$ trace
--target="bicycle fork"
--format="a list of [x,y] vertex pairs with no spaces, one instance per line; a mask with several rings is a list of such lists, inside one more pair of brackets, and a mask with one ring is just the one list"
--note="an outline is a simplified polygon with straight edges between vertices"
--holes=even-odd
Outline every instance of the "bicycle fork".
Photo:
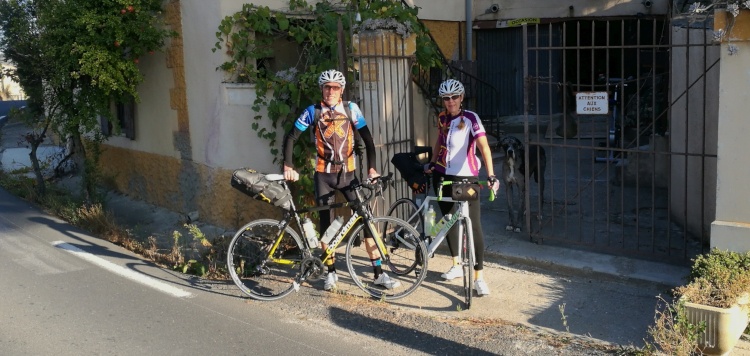
[[[462,219],[464,224],[459,224],[458,229],[458,251],[461,257],[462,265],[467,261],[476,261],[476,257],[475,250],[473,244],[473,238],[472,221],[464,216]],[[464,234],[467,234],[466,244],[464,247],[464,240],[463,238]],[[467,258],[469,253],[471,255],[471,259]],[[467,231],[463,231],[464,229],[464,225]],[[474,266],[470,266],[473,270]]]

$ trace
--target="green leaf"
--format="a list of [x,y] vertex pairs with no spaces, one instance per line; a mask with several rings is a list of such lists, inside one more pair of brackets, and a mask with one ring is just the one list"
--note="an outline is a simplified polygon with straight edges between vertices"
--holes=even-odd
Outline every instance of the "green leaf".
[[285,31],[289,28],[289,21],[283,13],[278,13],[276,16],[276,20],[278,24],[280,30]]

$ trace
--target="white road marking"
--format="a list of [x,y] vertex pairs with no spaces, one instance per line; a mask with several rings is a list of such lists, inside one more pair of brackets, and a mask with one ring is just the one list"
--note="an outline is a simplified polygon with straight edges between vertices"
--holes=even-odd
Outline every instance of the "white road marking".
[[115,264],[80,249],[70,244],[60,241],[56,241],[51,243],[56,247],[64,250],[80,258],[114,273],[142,284],[173,296],[183,298],[192,297],[192,294],[179,288],[177,288],[152,278]]

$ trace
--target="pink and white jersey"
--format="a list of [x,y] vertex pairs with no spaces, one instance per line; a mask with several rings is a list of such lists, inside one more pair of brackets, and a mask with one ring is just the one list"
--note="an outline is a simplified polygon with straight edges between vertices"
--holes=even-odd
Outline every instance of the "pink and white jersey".
[[[471,111],[463,110],[457,117],[452,117],[445,111],[440,114],[438,118],[438,142],[440,146],[435,168],[437,171],[447,175],[464,176],[478,176],[482,164],[476,155],[476,142],[479,137],[486,136],[486,132],[477,114]],[[460,128],[462,122],[464,127]]]

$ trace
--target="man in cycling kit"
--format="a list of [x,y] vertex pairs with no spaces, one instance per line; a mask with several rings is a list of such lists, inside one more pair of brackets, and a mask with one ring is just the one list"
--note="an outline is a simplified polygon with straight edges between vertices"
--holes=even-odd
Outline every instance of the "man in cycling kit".
[[[334,204],[335,192],[340,191],[349,202],[355,199],[355,191],[350,187],[358,182],[355,173],[356,162],[355,147],[355,129],[364,143],[368,166],[368,178],[373,179],[379,176],[375,168],[375,148],[371,134],[360,109],[356,103],[341,101],[346,82],[344,74],[336,70],[327,70],[320,74],[318,82],[323,99],[319,105],[311,105],[305,109],[296,121],[294,126],[285,137],[283,149],[284,160],[283,173],[286,180],[295,181],[300,177],[293,164],[293,146],[302,133],[310,127],[314,132],[314,139],[317,155],[314,178],[316,204],[320,206]],[[390,289],[398,287],[401,283],[390,279],[388,275],[382,271],[381,261],[374,241],[371,237],[364,240],[371,260],[374,272],[375,284]],[[333,259],[329,259],[326,263],[328,269],[324,289],[331,290],[335,288],[338,279]],[[331,223],[333,217],[329,210],[321,210],[320,216],[319,232],[322,236]],[[323,249],[327,248],[326,244],[320,243]]]

